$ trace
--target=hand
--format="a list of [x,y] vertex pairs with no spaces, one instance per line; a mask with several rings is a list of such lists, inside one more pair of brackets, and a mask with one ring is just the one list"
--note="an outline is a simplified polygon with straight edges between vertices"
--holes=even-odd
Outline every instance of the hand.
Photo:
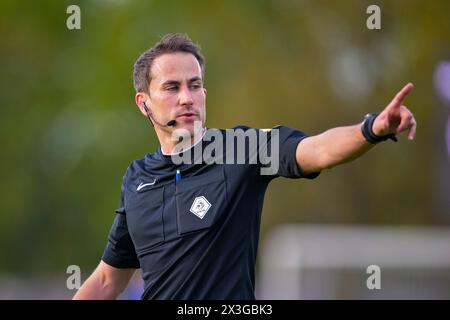
[[372,130],[375,135],[382,136],[390,134],[398,134],[404,131],[408,130],[408,139],[413,141],[416,131],[417,123],[411,111],[409,110],[402,104],[405,97],[413,88],[413,84],[409,82],[403,89],[399,91],[395,97],[383,111],[378,115],[373,124]]

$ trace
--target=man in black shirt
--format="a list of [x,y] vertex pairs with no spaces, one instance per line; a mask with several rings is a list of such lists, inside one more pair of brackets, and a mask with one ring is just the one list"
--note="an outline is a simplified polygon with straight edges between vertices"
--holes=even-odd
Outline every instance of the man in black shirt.
[[120,204],[100,264],[75,295],[75,299],[115,299],[124,289],[137,268],[141,268],[145,286],[143,299],[254,299],[256,257],[264,195],[269,182],[276,177],[301,178],[315,178],[320,172],[359,157],[377,143],[389,139],[395,140],[398,133],[407,131],[410,141],[415,136],[416,122],[412,114],[402,103],[405,96],[412,88],[412,83],[405,86],[382,112],[367,115],[362,123],[351,126],[335,128],[310,138],[301,131],[283,126],[278,126],[268,130],[240,126],[225,130],[205,128],[205,108],[206,90],[203,86],[204,61],[199,48],[184,35],[170,34],[139,57],[134,67],[135,101],[140,110],[152,123],[161,145],[155,152],[131,163],[123,178]]

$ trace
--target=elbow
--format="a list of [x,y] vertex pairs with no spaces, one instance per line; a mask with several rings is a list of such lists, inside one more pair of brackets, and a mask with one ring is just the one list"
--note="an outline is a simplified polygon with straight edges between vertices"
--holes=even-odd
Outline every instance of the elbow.
[[117,298],[122,292],[118,287],[111,283],[102,283],[101,288],[102,293],[103,291],[103,296],[107,299],[113,300]]
[[112,279],[108,278],[109,277],[102,276],[101,281],[101,290],[103,293],[104,297],[106,297],[106,299],[117,299],[120,294],[122,294],[126,287],[121,285]]
[[324,150],[323,150],[317,154],[317,165],[319,168],[318,172],[327,169],[331,169],[340,164],[340,161],[334,157],[332,157],[329,153]]
[[296,152],[296,156],[297,162],[299,166],[304,174],[319,172],[326,169],[330,169],[337,165],[338,163],[337,159],[321,144],[317,142],[317,137],[311,137],[303,140],[298,146]]
[[308,159],[297,160],[297,163],[303,175],[307,175],[315,173],[320,172],[326,169],[330,169],[335,166],[333,164],[326,155],[315,154],[317,155]]

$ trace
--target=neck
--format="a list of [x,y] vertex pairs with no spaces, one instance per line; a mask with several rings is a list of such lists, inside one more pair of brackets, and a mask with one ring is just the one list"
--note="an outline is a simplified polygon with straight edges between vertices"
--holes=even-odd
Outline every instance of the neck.
[[182,150],[186,150],[192,147],[196,144],[201,141],[207,129],[203,127],[198,130],[194,130],[194,134],[191,134],[190,137],[184,138],[179,143],[178,139],[172,137],[172,136],[176,137],[176,134],[172,133],[175,131],[168,132],[159,130],[155,130],[161,145],[161,150],[164,155],[170,155],[179,152],[181,146]]

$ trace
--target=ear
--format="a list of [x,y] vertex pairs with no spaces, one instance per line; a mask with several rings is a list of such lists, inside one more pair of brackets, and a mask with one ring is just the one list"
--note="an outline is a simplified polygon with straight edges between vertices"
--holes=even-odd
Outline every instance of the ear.
[[203,88],[205,96],[206,98],[207,92],[206,88]]
[[[143,103],[149,100],[149,97],[146,93],[142,92],[137,92],[135,96],[135,102],[142,114],[147,117],[147,114],[143,106]],[[147,108],[151,108],[150,107],[147,102]]]

